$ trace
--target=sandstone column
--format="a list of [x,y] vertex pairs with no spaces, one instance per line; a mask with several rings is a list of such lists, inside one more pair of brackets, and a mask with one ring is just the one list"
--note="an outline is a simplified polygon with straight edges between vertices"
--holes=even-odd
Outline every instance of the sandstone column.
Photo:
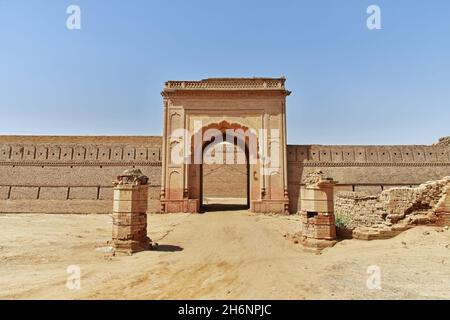
[[124,252],[130,254],[149,249],[151,245],[151,241],[147,235],[147,219],[148,183],[148,177],[142,174],[139,169],[125,170],[122,174],[118,176],[116,181],[114,182],[113,225],[112,237],[114,246],[117,252]]
[[316,251],[324,248],[333,246],[336,242],[336,231],[334,211],[334,186],[337,182],[329,178],[324,178],[321,171],[310,174],[306,179],[306,186],[302,187],[301,192],[301,205],[302,211],[300,212],[302,224],[302,244],[307,248]]

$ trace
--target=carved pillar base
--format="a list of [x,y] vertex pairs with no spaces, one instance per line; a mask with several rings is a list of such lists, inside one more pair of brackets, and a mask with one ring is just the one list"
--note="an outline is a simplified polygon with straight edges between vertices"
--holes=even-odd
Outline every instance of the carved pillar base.
[[334,246],[336,243],[336,235],[335,218],[333,213],[320,213],[314,212],[314,213],[303,211],[301,212],[302,230],[302,239],[301,243],[307,251],[313,251],[315,252],[320,251],[325,248]]

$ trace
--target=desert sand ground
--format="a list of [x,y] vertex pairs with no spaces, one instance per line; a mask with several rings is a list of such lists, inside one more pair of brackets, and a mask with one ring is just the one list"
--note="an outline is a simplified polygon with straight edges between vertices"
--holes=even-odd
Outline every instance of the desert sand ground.
[[[30,214],[0,215],[0,298],[7,299],[297,299],[407,299],[450,298],[450,231],[431,227],[418,227],[389,240],[366,241],[346,240],[318,255],[303,251],[300,245],[287,240],[283,235],[299,230],[298,216],[268,216],[251,214],[246,211],[196,213],[193,214],[149,215],[149,236],[160,245],[158,250],[141,252],[132,256],[114,255],[108,251],[107,241],[111,238],[111,217],[107,215],[70,215]],[[69,290],[66,286],[68,265],[78,265],[81,269],[81,290]],[[381,290],[369,290],[366,285],[368,268],[371,264],[381,267]]]

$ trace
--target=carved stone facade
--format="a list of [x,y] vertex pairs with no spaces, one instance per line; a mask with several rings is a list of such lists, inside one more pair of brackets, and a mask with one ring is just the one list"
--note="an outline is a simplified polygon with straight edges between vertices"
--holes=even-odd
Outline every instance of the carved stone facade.
[[[251,211],[258,212],[288,213],[289,207],[287,173],[286,124],[285,99],[291,93],[285,89],[283,78],[221,79],[195,81],[168,81],[162,93],[164,104],[163,160],[161,190],[161,212],[198,212],[202,204],[202,168],[204,147],[213,142],[204,140],[195,145],[197,137],[203,137],[208,129],[219,131],[224,134],[231,130],[240,130],[245,133],[245,149],[250,150],[250,136],[254,135],[260,147],[262,139],[260,130],[267,130],[267,138],[261,147],[277,153],[281,159],[269,175],[265,164],[262,160],[255,163],[248,162],[251,154],[247,153],[249,176],[249,202]],[[185,156],[190,158],[190,163],[177,163],[171,158],[177,148],[190,142],[191,154]],[[201,163],[196,162],[194,157],[200,153],[202,158]],[[177,133],[187,129],[188,134],[184,136]],[[279,134],[276,139],[272,135],[275,129]],[[258,149],[257,156],[261,155]]]

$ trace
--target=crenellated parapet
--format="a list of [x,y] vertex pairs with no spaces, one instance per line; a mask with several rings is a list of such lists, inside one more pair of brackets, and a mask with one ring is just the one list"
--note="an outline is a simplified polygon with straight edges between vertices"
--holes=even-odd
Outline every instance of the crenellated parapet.
[[129,137],[128,141],[121,139],[114,141],[114,137],[109,141],[103,137],[99,137],[98,141],[94,138],[84,141],[77,141],[72,137],[59,137],[59,139],[43,139],[37,136],[35,137],[18,137],[14,139],[10,137],[0,137],[0,165],[45,165],[49,166],[56,165],[151,165],[157,166],[161,164],[161,144],[160,139],[151,137],[147,140],[140,138]]
[[410,146],[406,145],[392,146],[351,146],[317,145],[288,145],[288,161],[294,163],[296,162],[305,166],[319,164],[325,166],[340,166],[371,165],[375,166],[402,165],[418,166],[438,164],[450,165],[450,146],[434,145],[430,146],[422,145]]

